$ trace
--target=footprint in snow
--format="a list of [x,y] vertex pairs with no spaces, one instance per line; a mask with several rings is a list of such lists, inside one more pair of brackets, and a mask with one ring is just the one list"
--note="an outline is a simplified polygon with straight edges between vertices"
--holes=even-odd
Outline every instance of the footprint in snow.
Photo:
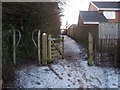
[[66,74],[70,77],[72,76],[70,74]]
[[39,82],[38,82],[34,82],[38,85],[42,84]]

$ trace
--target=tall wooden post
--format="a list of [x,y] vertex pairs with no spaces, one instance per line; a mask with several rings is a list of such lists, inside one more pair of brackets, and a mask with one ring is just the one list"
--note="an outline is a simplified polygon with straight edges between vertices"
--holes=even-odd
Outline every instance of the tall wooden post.
[[51,41],[50,38],[51,40],[51,35],[48,35],[48,59],[50,63],[51,61]]
[[89,41],[88,50],[88,65],[93,65],[93,38],[91,34],[92,33],[88,33],[88,43]]
[[116,38],[115,40],[115,47],[114,45],[115,50],[114,55],[115,55],[114,57],[114,61],[115,67],[117,65],[117,61],[118,51],[118,42]]
[[42,64],[45,65],[47,64],[47,37],[46,33],[43,33],[42,38]]
[[16,39],[15,36],[16,38],[15,30],[16,29],[12,28],[13,30],[13,63],[16,64]]
[[38,32],[38,65],[42,64],[41,63],[41,59],[40,50],[40,29]]
[[94,42],[94,59],[93,57],[94,61],[95,66],[96,64],[96,42]]
[[62,59],[64,59],[64,37],[62,37],[62,52],[63,56]]
[[[118,50],[117,55],[118,53],[117,58],[117,65],[120,69],[120,40],[118,38]],[[120,83],[119,82],[119,84],[120,84]]]

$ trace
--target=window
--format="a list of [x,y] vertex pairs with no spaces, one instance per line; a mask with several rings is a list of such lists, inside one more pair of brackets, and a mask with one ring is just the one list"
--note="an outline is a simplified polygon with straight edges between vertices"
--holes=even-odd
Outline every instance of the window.
[[109,19],[115,19],[116,18],[115,15],[115,11],[104,11],[103,13],[106,18]]

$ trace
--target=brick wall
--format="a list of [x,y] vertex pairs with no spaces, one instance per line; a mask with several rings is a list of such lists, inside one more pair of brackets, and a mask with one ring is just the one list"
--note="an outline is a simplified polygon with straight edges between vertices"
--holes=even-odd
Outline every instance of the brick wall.
[[112,19],[112,20],[109,19],[110,22],[120,22],[120,11],[116,11],[116,19]]
[[96,7],[92,4],[90,2],[89,10],[87,11],[98,11]]

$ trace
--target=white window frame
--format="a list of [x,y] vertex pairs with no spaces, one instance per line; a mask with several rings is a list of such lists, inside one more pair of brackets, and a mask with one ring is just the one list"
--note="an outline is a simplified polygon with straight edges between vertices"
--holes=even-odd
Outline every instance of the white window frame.
[[103,15],[108,19],[116,19],[116,12],[114,11],[103,11]]

